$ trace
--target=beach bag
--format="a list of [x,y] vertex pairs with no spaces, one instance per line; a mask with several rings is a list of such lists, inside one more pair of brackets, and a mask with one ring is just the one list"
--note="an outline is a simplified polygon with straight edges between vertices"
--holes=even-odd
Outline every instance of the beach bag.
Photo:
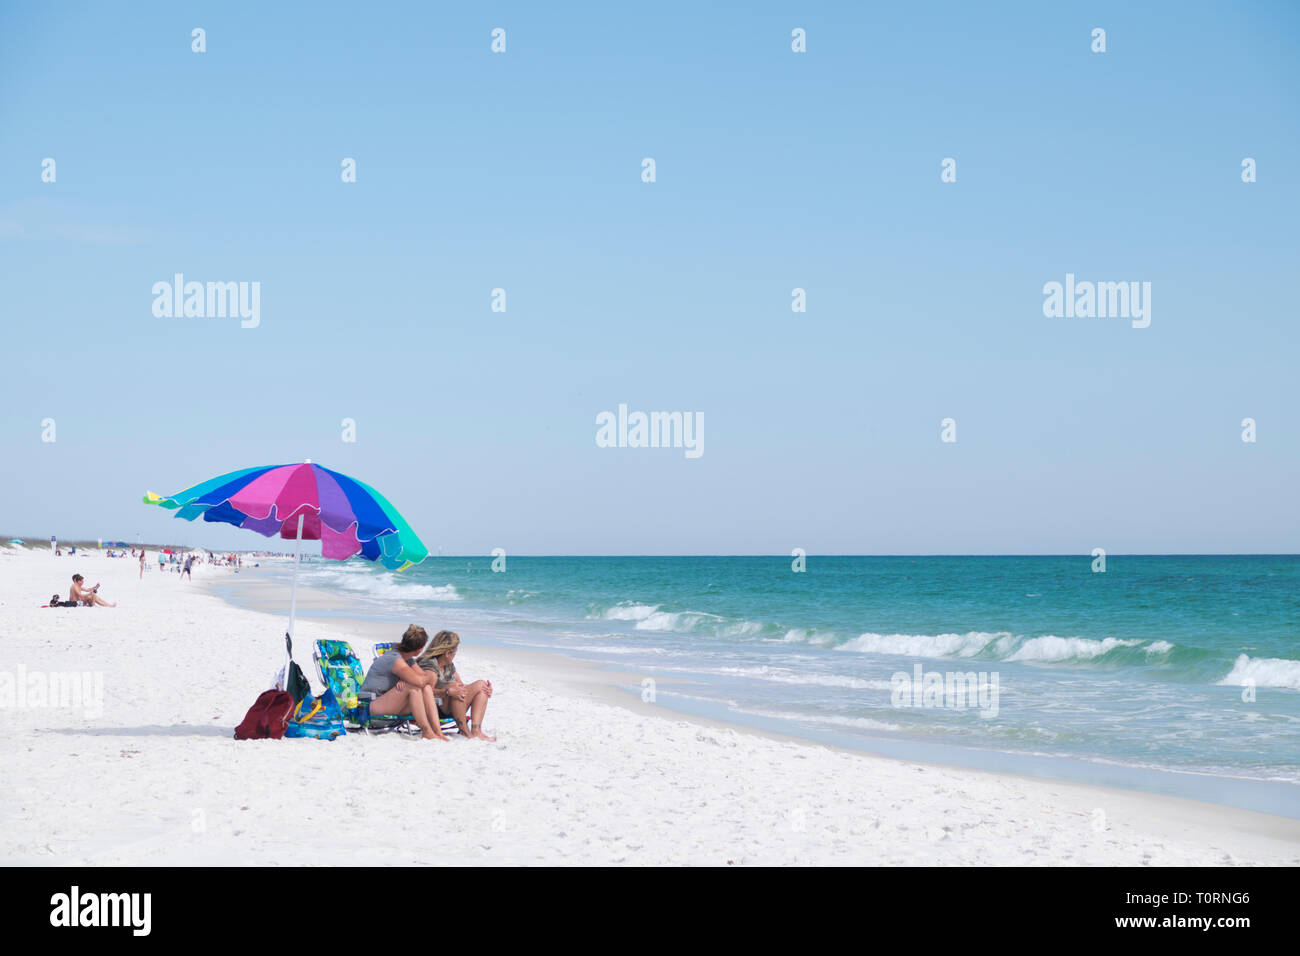
[[257,739],[280,739],[285,735],[288,722],[294,708],[293,698],[286,691],[272,689],[263,692],[248,711],[244,719],[236,728],[234,734],[236,740]]
[[332,690],[327,688],[319,698],[314,698],[309,692],[295,707],[284,736],[292,738],[310,738],[332,740],[346,733],[342,713]]
[[292,648],[292,641],[290,635],[286,632],[285,639],[287,658],[286,666],[281,668],[274,682],[274,686],[286,690],[292,698],[295,707],[311,695],[310,685],[300,668],[293,659]]
[[310,684],[296,662],[290,661],[286,667],[282,667],[277,673],[273,683],[276,688],[285,690],[291,697],[295,706],[305,698],[311,696]]
[[290,662],[289,672],[287,680],[286,689],[294,701],[296,706],[304,700],[312,698],[310,685],[299,666],[294,662]]

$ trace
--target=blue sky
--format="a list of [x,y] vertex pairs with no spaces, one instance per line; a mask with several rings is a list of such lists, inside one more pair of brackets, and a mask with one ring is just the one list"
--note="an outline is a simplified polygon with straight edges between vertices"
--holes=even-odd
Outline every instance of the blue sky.
[[[436,553],[591,553],[867,553],[1295,552],[1300,535],[1300,403],[1296,388],[1300,73],[1300,11],[1292,4],[1132,4],[722,5],[317,5],[297,11],[246,4],[9,4],[0,9],[0,282],[4,361],[0,532],[258,546],[262,539],[217,525],[185,525],[138,503],[145,489],[167,494],[234,468],[311,458],[383,489]],[[1152,323],[1044,317],[1042,287],[1070,272],[1085,280],[1152,282]],[[193,281],[260,281],[262,322],[153,316],[151,285],[179,271]],[[597,448],[595,416],[618,407],[703,413],[706,451]],[[357,159],[357,183],[339,181],[343,157]],[[792,28],[807,30],[807,54],[790,52]],[[943,418],[957,419],[957,443],[939,441]],[[807,289],[807,313],[790,311],[792,288]],[[957,160],[957,183],[939,182],[944,157]],[[1242,418],[1257,420],[1257,443],[1240,441]],[[1090,52],[1092,28],[1107,30],[1107,52]],[[1257,160],[1258,182],[1241,182],[1242,158]],[[191,53],[192,28],[206,29],[207,53]],[[506,53],[489,51],[494,27],[506,29]],[[56,159],[57,182],[40,182],[44,157]],[[657,182],[641,182],[642,158],[656,160]],[[357,442],[342,442],[341,419],[357,421]],[[489,310],[496,287],[507,290],[507,312]],[[44,418],[56,420],[56,442],[41,442]]]

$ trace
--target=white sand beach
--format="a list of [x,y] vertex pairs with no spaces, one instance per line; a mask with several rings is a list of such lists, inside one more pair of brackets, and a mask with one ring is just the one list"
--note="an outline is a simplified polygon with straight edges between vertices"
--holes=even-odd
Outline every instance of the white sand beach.
[[[97,553],[59,558],[42,549],[0,552],[0,674],[10,695],[0,706],[0,863],[30,865],[447,864],[450,860],[502,864],[1278,865],[1300,864],[1300,821],[1181,799],[899,761],[797,742],[680,716],[608,690],[608,680],[584,679],[582,667],[548,654],[524,654],[477,646],[468,632],[456,664],[467,679],[489,677],[496,690],[486,723],[497,744],[352,734],[338,740],[235,741],[232,729],[281,664],[286,617],[237,608],[212,593],[209,584],[230,571],[201,566],[190,583],[152,568],[140,581],[134,560],[110,560]],[[296,659],[316,685],[309,649],[317,637],[350,639],[368,665],[375,631],[343,620],[299,618]],[[84,673],[102,684],[102,705],[55,706],[33,694],[56,676]],[[77,570],[118,608],[40,608],[55,590],[64,596]]]

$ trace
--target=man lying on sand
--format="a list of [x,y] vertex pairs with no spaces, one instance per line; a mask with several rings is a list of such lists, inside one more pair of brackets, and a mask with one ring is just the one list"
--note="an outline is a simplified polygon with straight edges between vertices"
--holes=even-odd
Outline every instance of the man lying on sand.
[[[490,681],[479,680],[468,686],[462,683],[454,665],[454,660],[460,639],[457,633],[444,630],[438,632],[429,646],[418,659],[419,668],[428,674],[436,675],[435,693],[442,699],[445,712],[454,719],[463,736],[492,741],[496,739],[483,731],[483,721],[488,699],[493,695]],[[470,721],[466,727],[467,711],[470,715]]]
[[376,716],[392,715],[412,716],[421,730],[423,739],[449,740],[441,731],[438,720],[438,709],[434,696],[435,678],[414,666],[415,657],[427,642],[427,632],[423,628],[413,624],[408,627],[399,643],[373,663],[366,675],[360,691],[377,694],[370,706],[370,714]]
[[100,584],[96,584],[93,588],[87,589],[82,586],[84,579],[81,574],[73,574],[72,583],[69,594],[69,600],[75,603],[79,603],[89,606],[117,607],[115,603],[108,602],[97,594]]

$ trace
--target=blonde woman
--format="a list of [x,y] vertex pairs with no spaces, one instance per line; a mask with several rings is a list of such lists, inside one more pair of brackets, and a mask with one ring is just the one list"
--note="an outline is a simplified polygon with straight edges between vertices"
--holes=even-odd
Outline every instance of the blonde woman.
[[421,627],[413,624],[408,627],[399,643],[376,660],[369,669],[360,690],[376,694],[369,707],[372,716],[412,716],[426,740],[436,739],[447,741],[439,726],[437,706],[434,697],[435,678],[415,665],[417,656],[428,640],[427,632]]
[[455,632],[443,630],[438,632],[418,660],[419,668],[435,679],[433,694],[440,699],[443,712],[454,719],[461,734],[466,737],[492,741],[497,739],[483,732],[483,721],[488,701],[493,693],[490,681],[480,680],[467,686],[461,680],[453,662],[461,639]]

